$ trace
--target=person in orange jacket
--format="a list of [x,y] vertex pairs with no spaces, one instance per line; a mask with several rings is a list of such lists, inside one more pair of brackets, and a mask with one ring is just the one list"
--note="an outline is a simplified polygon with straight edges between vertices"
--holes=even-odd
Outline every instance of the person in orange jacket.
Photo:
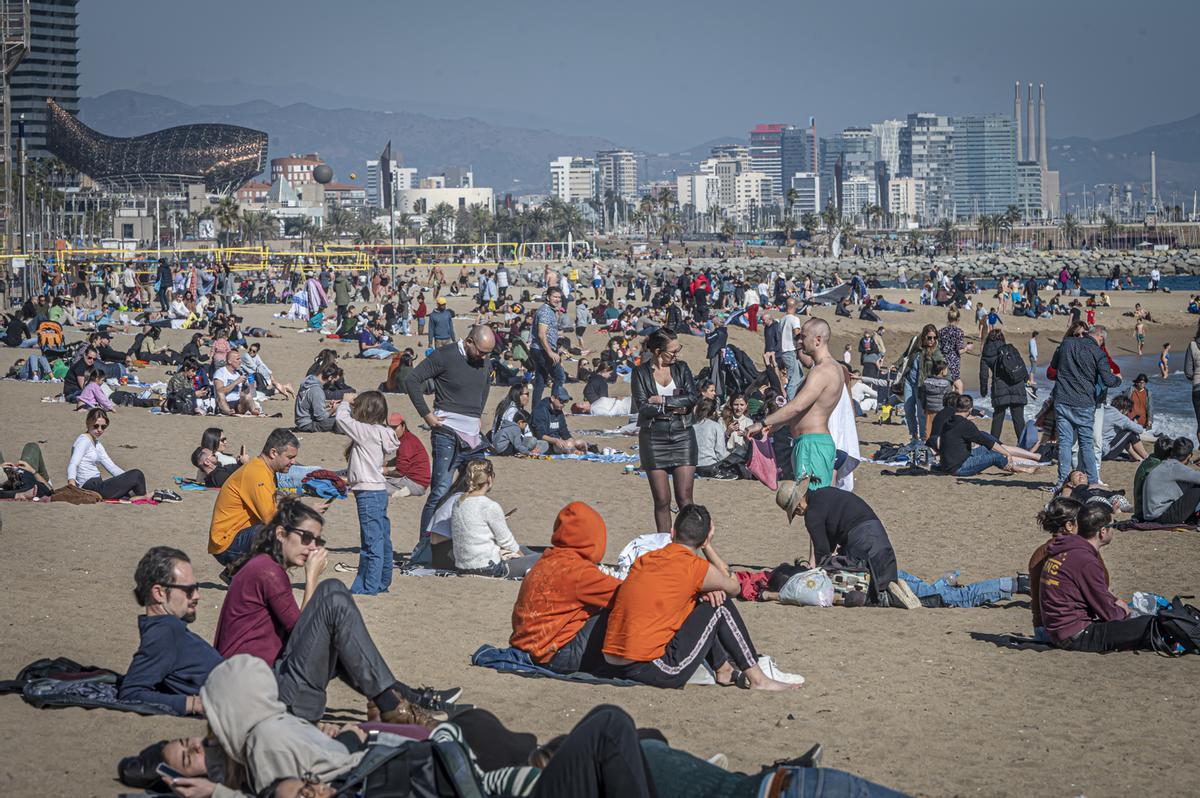
[[604,555],[607,544],[606,525],[598,512],[584,502],[571,502],[558,513],[554,526],[550,547],[525,576],[513,610],[510,645],[529,654],[534,662],[561,673],[586,672],[603,661],[601,650],[605,635],[605,612],[622,581],[603,572],[597,566]]

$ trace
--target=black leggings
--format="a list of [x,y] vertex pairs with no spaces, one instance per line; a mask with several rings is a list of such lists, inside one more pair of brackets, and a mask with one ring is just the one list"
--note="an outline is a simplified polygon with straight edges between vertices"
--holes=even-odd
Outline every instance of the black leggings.
[[616,671],[614,675],[657,687],[674,688],[683,687],[705,660],[715,671],[731,659],[738,668],[743,670],[757,665],[758,657],[745,625],[732,601],[727,598],[723,604],[715,608],[706,601],[699,602],[669,643],[661,656],[651,661],[619,666],[606,666]]
[[146,496],[146,483],[144,475],[140,469],[131,469],[115,477],[104,480],[98,477],[93,477],[83,484],[81,488],[99,493],[105,499],[118,499],[133,496]]
[[1024,415],[1025,405],[1010,405],[996,407],[991,421],[991,435],[999,440],[1003,426],[1005,409],[1007,410],[1012,420],[1016,437],[1018,440],[1025,426],[1025,419]]

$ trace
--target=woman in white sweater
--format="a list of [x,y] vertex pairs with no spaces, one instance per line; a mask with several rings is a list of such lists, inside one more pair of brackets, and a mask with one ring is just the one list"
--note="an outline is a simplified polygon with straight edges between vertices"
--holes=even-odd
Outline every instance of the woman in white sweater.
[[541,555],[520,547],[508,527],[504,512],[500,505],[487,496],[494,483],[495,476],[491,461],[481,459],[468,462],[465,468],[465,490],[455,506],[451,518],[452,539],[455,567],[462,572],[503,577],[522,577]]
[[[117,466],[110,458],[100,440],[110,423],[108,414],[103,408],[93,408],[86,416],[86,432],[78,436],[73,445],[67,470],[68,484],[99,493],[105,499],[126,499],[135,500],[147,498],[146,480],[141,469],[124,470]],[[107,479],[102,478],[101,467],[111,476]]]

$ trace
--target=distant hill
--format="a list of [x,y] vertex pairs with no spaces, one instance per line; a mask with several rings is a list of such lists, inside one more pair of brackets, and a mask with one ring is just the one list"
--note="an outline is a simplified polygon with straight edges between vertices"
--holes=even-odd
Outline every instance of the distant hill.
[[203,122],[226,123],[263,130],[269,134],[270,158],[295,153],[318,152],[334,169],[337,181],[348,181],[349,172],[358,172],[360,184],[364,180],[365,160],[376,158],[390,138],[394,154],[401,153],[405,165],[418,168],[421,175],[437,174],[446,165],[468,165],[474,169],[477,185],[493,187],[498,193],[545,191],[549,183],[549,160],[562,155],[592,155],[597,151],[618,146],[601,138],[563,135],[550,131],[493,125],[473,118],[443,119],[407,112],[366,111],[350,108],[328,109],[302,103],[280,106],[260,99],[232,105],[190,105],[156,95],[130,91],[115,91],[80,101],[80,120],[102,133],[115,136],[138,135],[171,126]]

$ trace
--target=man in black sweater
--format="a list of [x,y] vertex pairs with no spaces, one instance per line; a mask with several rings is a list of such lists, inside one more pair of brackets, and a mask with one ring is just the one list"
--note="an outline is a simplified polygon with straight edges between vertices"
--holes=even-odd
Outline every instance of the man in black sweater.
[[[480,420],[489,392],[489,361],[497,343],[494,333],[488,325],[478,325],[471,328],[462,340],[439,348],[411,371],[404,381],[405,389],[417,412],[431,428],[431,480],[420,523],[420,540],[411,557],[412,562],[422,563],[430,561],[429,526],[437,507],[450,488],[460,456],[475,449],[481,443]],[[434,407],[432,412],[424,396],[423,385],[431,379],[434,386]]]

